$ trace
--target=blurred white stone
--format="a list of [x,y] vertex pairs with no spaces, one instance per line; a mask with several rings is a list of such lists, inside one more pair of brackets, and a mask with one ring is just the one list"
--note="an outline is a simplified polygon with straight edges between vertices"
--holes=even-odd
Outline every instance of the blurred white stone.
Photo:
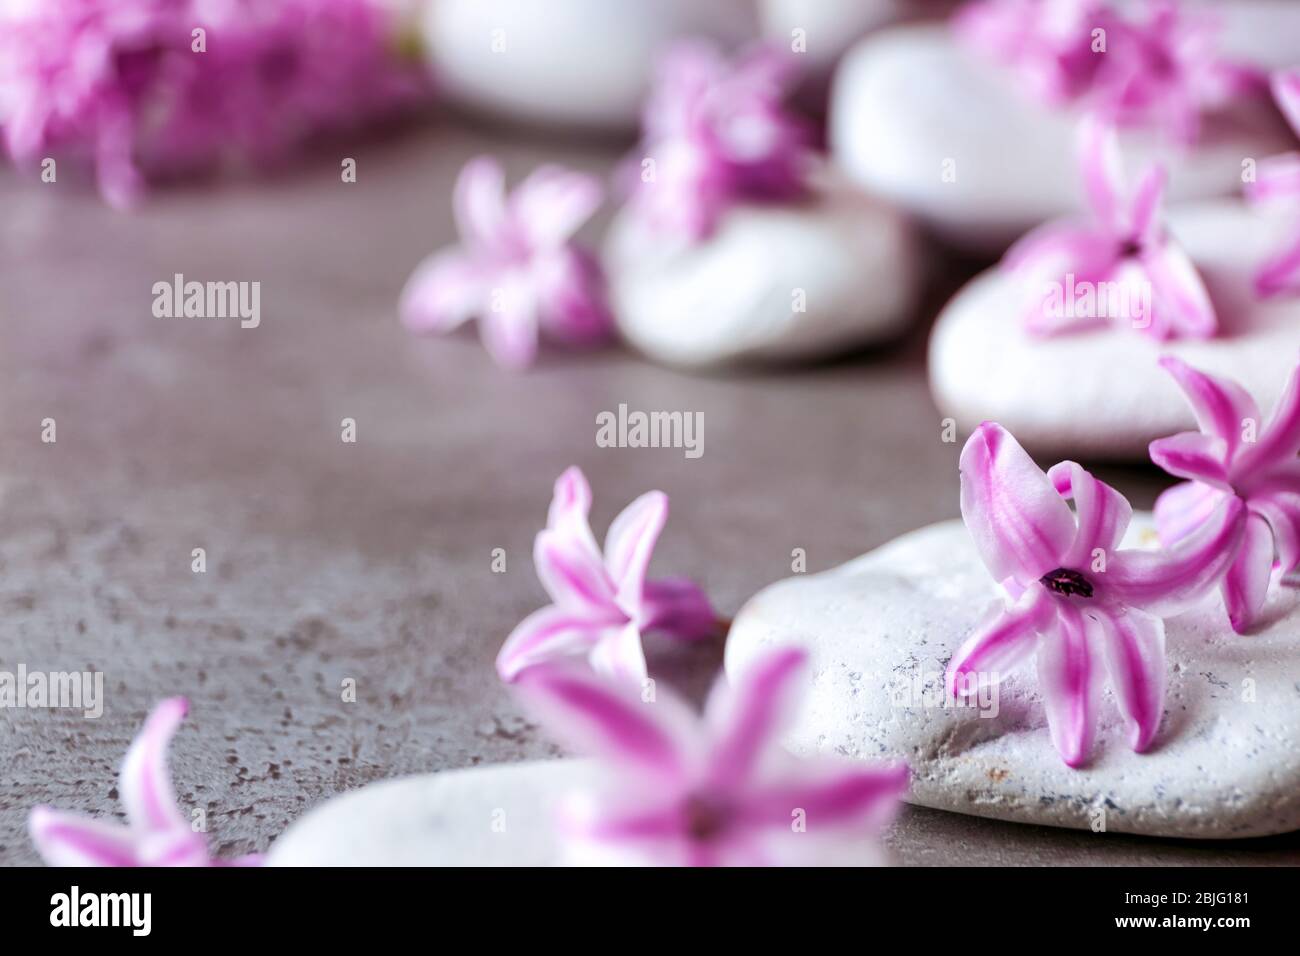
[[1265,218],[1238,201],[1223,200],[1173,208],[1168,217],[1169,226],[1205,278],[1219,317],[1221,335],[1212,339],[1158,341],[1122,324],[1046,338],[1029,335],[1024,328],[1025,291],[995,267],[972,281],[942,310],[933,331],[929,349],[930,387],[940,410],[967,432],[986,419],[1000,422],[1029,448],[1065,456],[1146,459],[1149,441],[1195,426],[1183,393],[1156,361],[1163,354],[1175,354],[1196,367],[1236,379],[1252,392],[1267,415],[1300,357],[1300,298],[1256,301],[1251,278],[1259,263],[1282,246],[1292,226],[1287,218]]
[[[1217,593],[1203,605],[1167,622],[1167,687],[1164,717],[1153,749],[1134,755],[1109,690],[1099,706],[1099,736],[1090,765],[1076,771],[1063,763],[1050,741],[1032,664],[1006,678],[982,707],[952,707],[943,692],[943,672],[952,654],[999,598],[998,591],[959,520],[917,530],[834,570],[780,581],[755,595],[734,618],[726,650],[726,669],[734,675],[769,645],[798,644],[811,652],[812,689],[786,743],[798,753],[819,752],[873,760],[903,758],[912,770],[909,803],[1011,821],[1169,837],[1232,838],[1287,833],[1300,825],[1300,591],[1274,587],[1258,631],[1246,637],[1232,634]],[[1149,515],[1137,515],[1126,548],[1154,538]],[[953,469],[953,509],[957,507],[958,487]]]
[[697,245],[685,245],[647,231],[630,208],[620,212],[609,229],[604,256],[615,315],[623,337],[650,357],[679,366],[705,366],[747,361],[772,362],[815,359],[898,336],[914,316],[922,278],[915,230],[902,214],[848,186],[826,180],[804,202],[738,205],[727,212],[713,235]]
[[542,125],[563,125],[623,131],[636,128],[657,55],[671,40],[691,36],[706,37],[730,47],[756,37],[756,13],[750,0],[550,0],[439,0],[426,4],[422,25],[423,39],[435,78],[448,96],[466,106],[502,118]]
[[[888,29],[871,36],[847,54],[833,80],[828,132],[832,155],[846,174],[864,187],[914,213],[948,241],[976,252],[996,254],[1034,225],[1082,207],[1075,139],[1078,110],[1043,105],[1022,94],[1012,72],[967,50],[953,38],[946,24],[917,24]],[[1126,163],[1131,173],[1157,158],[1169,164],[1169,196],[1177,200],[1229,195],[1240,189],[1243,159],[1262,157],[1294,147],[1293,139],[1268,103],[1262,100],[1207,118],[1200,142],[1188,151],[1155,132],[1127,131],[1122,140]],[[1255,60],[1270,65],[1300,53],[1300,4],[1264,5],[1277,15],[1261,17],[1259,0],[1232,5],[1219,11],[1229,25],[1224,48],[1235,49],[1246,26],[1264,19],[1271,25],[1254,38]]]

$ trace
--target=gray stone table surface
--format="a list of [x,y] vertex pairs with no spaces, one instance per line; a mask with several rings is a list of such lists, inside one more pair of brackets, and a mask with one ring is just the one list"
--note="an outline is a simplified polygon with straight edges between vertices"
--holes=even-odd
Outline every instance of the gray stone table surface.
[[[67,710],[0,709],[0,863],[37,862],[24,830],[27,809],[38,802],[99,814],[117,814],[116,765],[150,705],[164,695],[187,694],[193,710],[172,748],[172,773],[183,805],[205,808],[211,845],[226,855],[265,848],[294,818],[328,797],[385,777],[556,754],[497,682],[491,662],[508,629],[545,600],[531,565],[531,546],[559,471],[576,462],[592,478],[597,534],[634,495],[656,486],[671,494],[672,512],[654,569],[698,577],[727,614],[763,585],[789,574],[792,548],[805,548],[810,572],[828,568],[918,526],[957,514],[956,444],[944,444],[924,376],[925,324],[964,271],[936,256],[931,299],[915,333],[897,346],[809,369],[699,377],[658,368],[615,348],[593,355],[550,354],[531,372],[512,376],[493,367],[473,335],[414,341],[394,318],[396,296],[416,261],[451,236],[449,186],[463,160],[481,150],[499,153],[515,178],[543,157],[595,170],[608,170],[620,150],[446,124],[331,148],[277,177],[163,190],[134,214],[113,213],[63,171],[54,186],[0,174],[0,670],[103,670],[107,705],[97,721]],[[906,808],[888,838],[897,861],[915,864],[1296,863],[1300,837],[1207,845],[1060,831]],[[262,325],[242,330],[236,320],[154,318],[151,286],[178,273],[192,279],[261,281]],[[595,415],[619,407],[704,412],[704,455],[689,461],[680,450],[597,448]],[[650,638],[651,667],[698,696],[721,664],[720,645],[674,647]],[[1153,472],[1106,472],[1144,506],[1163,484]],[[340,156],[358,159],[359,182],[340,183]],[[356,444],[340,441],[341,419],[357,420]],[[207,573],[191,571],[192,549],[206,549]],[[57,442],[40,441],[44,418],[56,419]],[[492,573],[492,549],[506,550],[506,573]],[[345,679],[356,680],[356,703],[341,700]]]

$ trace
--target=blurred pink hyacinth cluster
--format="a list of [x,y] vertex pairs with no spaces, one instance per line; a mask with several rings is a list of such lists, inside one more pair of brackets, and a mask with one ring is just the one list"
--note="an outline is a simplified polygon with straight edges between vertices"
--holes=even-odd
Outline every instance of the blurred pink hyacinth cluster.
[[1128,5],[1096,0],[977,0],[961,9],[953,22],[958,35],[973,51],[1010,66],[1019,74],[1032,95],[1050,105],[1084,101],[1121,125],[1160,125],[1179,141],[1194,142],[1199,134],[1202,110],[1222,107],[1241,93],[1266,91],[1266,78],[1262,72],[1225,59],[1218,50],[1219,20],[1209,9],[1188,10],[1172,0],[1152,0]]
[[263,163],[314,134],[371,119],[415,98],[423,87],[419,72],[401,61],[396,7],[377,0],[21,0],[0,10],[0,121],[5,149],[16,164],[31,165],[68,156],[92,164],[104,199],[118,208],[137,201],[149,179],[206,168],[233,158]]

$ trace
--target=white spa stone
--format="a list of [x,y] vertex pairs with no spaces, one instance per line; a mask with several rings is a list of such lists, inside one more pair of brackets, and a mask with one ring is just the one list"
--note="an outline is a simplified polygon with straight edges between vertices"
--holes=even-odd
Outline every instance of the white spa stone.
[[592,781],[594,768],[587,761],[556,760],[525,762],[407,777],[381,782],[327,801],[295,822],[274,843],[267,858],[270,866],[491,866],[498,865],[543,866],[560,862],[552,825],[554,803],[566,792]]
[[778,204],[745,204],[730,208],[711,237],[696,245],[681,244],[647,232],[631,210],[621,211],[610,226],[604,256],[612,303],[621,334],[634,346],[659,361],[682,366],[703,366],[742,362],[772,362],[814,359],[896,337],[912,320],[920,289],[921,267],[914,228],[902,214],[844,184],[827,180],[806,201]]
[[987,419],[1001,423],[1031,450],[1060,456],[1146,460],[1149,441],[1196,426],[1183,394],[1157,362],[1161,354],[1172,354],[1205,371],[1234,378],[1253,394],[1266,417],[1300,358],[1300,298],[1256,301],[1250,284],[1257,264],[1282,247],[1294,225],[1287,217],[1264,217],[1239,202],[1225,200],[1178,207],[1168,213],[1168,224],[1206,280],[1220,320],[1222,335],[1210,340],[1177,339],[1162,343],[1122,325],[1049,337],[1030,336],[1023,327],[1023,290],[995,268],[975,278],[944,307],[933,329],[929,351],[930,385],[938,408],[966,433]]
[[[833,159],[857,183],[917,215],[947,241],[982,254],[997,254],[1032,226],[1082,207],[1075,143],[1079,114],[1075,109],[1045,106],[1021,94],[1012,72],[967,50],[953,38],[945,23],[897,26],[870,36],[846,55],[833,81],[828,132]],[[1127,168],[1132,172],[1157,159],[1169,163],[1171,199],[1201,199],[1231,194],[1241,187],[1242,161],[1292,149],[1294,141],[1266,102],[1236,106],[1231,114],[1207,118],[1200,142],[1188,152],[1154,132],[1126,131],[1121,139]],[[1256,35],[1257,61],[1275,61],[1300,49],[1300,3],[1274,6],[1269,28]],[[1235,46],[1244,27],[1260,19],[1259,0],[1221,8]]]
[[752,39],[757,33],[756,13],[750,0],[553,0],[440,0],[425,5],[421,30],[429,62],[439,86],[452,99],[468,107],[510,120],[622,131],[636,128],[658,53],[671,41],[684,37],[704,37],[730,47]]
[[[1099,734],[1091,765],[1075,771],[1065,765],[1051,744],[1031,664],[1006,678],[986,708],[946,706],[942,676],[949,658],[993,604],[998,594],[960,520],[925,527],[829,572],[780,581],[754,596],[734,619],[726,650],[726,670],[734,674],[766,647],[793,642],[811,653],[812,687],[787,742],[795,752],[824,752],[868,759],[903,758],[912,769],[909,803],[1011,821],[1162,836],[1232,838],[1284,833],[1300,828],[1300,591],[1275,586],[1256,634],[1233,635],[1218,596],[1167,623],[1167,688],[1164,717],[1152,751],[1133,754],[1108,690],[1099,707]],[[1150,541],[1149,515],[1137,515],[1130,539]]]

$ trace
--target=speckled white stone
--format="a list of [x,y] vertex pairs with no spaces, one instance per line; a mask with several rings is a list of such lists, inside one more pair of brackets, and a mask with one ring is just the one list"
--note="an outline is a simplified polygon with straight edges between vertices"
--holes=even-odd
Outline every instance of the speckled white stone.
[[[912,319],[920,289],[921,267],[914,228],[900,213],[838,181],[826,179],[807,201],[784,204],[743,204],[728,210],[713,236],[696,245],[682,245],[647,232],[631,210],[622,211],[610,226],[604,257],[612,301],[621,334],[634,346],[658,361],[685,366],[706,366],[748,361],[795,361],[822,357],[897,336]],[[795,290],[803,290],[805,310],[797,312]]]
[[554,804],[564,793],[591,782],[594,768],[584,760],[533,761],[443,772],[384,781],[327,801],[301,818],[273,843],[267,864],[278,866],[548,866],[560,862],[552,824]]
[[[623,131],[635,128],[658,54],[674,38],[705,37],[730,47],[756,37],[757,15],[749,0],[621,0],[615,3],[604,0],[439,0],[424,5],[422,36],[431,68],[442,90],[455,102],[499,117],[541,125],[551,124]],[[494,38],[501,38],[505,48],[494,53]]]
[[933,329],[929,353],[930,383],[937,406],[966,432],[985,420],[997,420],[1033,450],[1072,456],[1146,459],[1149,441],[1195,426],[1183,394],[1156,361],[1161,354],[1176,354],[1194,366],[1236,379],[1253,393],[1266,416],[1300,357],[1300,298],[1255,301],[1250,280],[1258,262],[1281,247],[1292,224],[1285,218],[1263,218],[1236,201],[1218,201],[1173,209],[1168,223],[1206,279],[1225,334],[1214,339],[1159,342],[1122,325],[1047,338],[1030,336],[1023,328],[1023,306],[1018,288],[995,268],[974,279],[944,308]]
[[[1075,147],[1076,109],[1044,106],[1021,94],[1012,73],[957,44],[944,23],[899,26],[873,34],[846,55],[835,77],[831,97],[829,136],[833,157],[852,179],[917,215],[950,242],[983,253],[997,253],[1032,226],[1082,206]],[[1294,142],[1267,104],[1236,106],[1230,116],[1209,118],[1199,143],[1187,152],[1152,133],[1128,132],[1122,142],[1127,166],[1135,170],[1158,158],[1169,162],[1172,199],[1208,198],[1230,194],[1240,188],[1242,159],[1284,151]],[[1253,23],[1256,30],[1253,60],[1284,62],[1300,48],[1300,4],[1267,5],[1269,28],[1258,31],[1259,2],[1245,2],[1221,9],[1235,47]]]
[[[1098,742],[1091,765],[1077,771],[1065,766],[1051,745],[1031,666],[1003,679],[996,716],[980,716],[980,709],[945,706],[942,672],[955,649],[986,613],[998,594],[960,520],[922,528],[832,571],[780,581],[754,596],[734,619],[726,650],[726,669],[733,674],[770,644],[797,643],[811,652],[812,689],[787,743],[797,752],[821,751],[871,759],[903,757],[912,769],[910,803],[1013,821],[1092,829],[1100,818],[1108,831],[1200,838],[1231,838],[1283,833],[1300,827],[1300,591],[1275,587],[1257,633],[1242,637],[1229,631],[1219,597],[1168,622],[1168,684],[1164,715],[1154,749],[1140,756],[1131,752],[1109,690],[1101,702]],[[1126,547],[1153,539],[1148,515],[1137,515]]]

